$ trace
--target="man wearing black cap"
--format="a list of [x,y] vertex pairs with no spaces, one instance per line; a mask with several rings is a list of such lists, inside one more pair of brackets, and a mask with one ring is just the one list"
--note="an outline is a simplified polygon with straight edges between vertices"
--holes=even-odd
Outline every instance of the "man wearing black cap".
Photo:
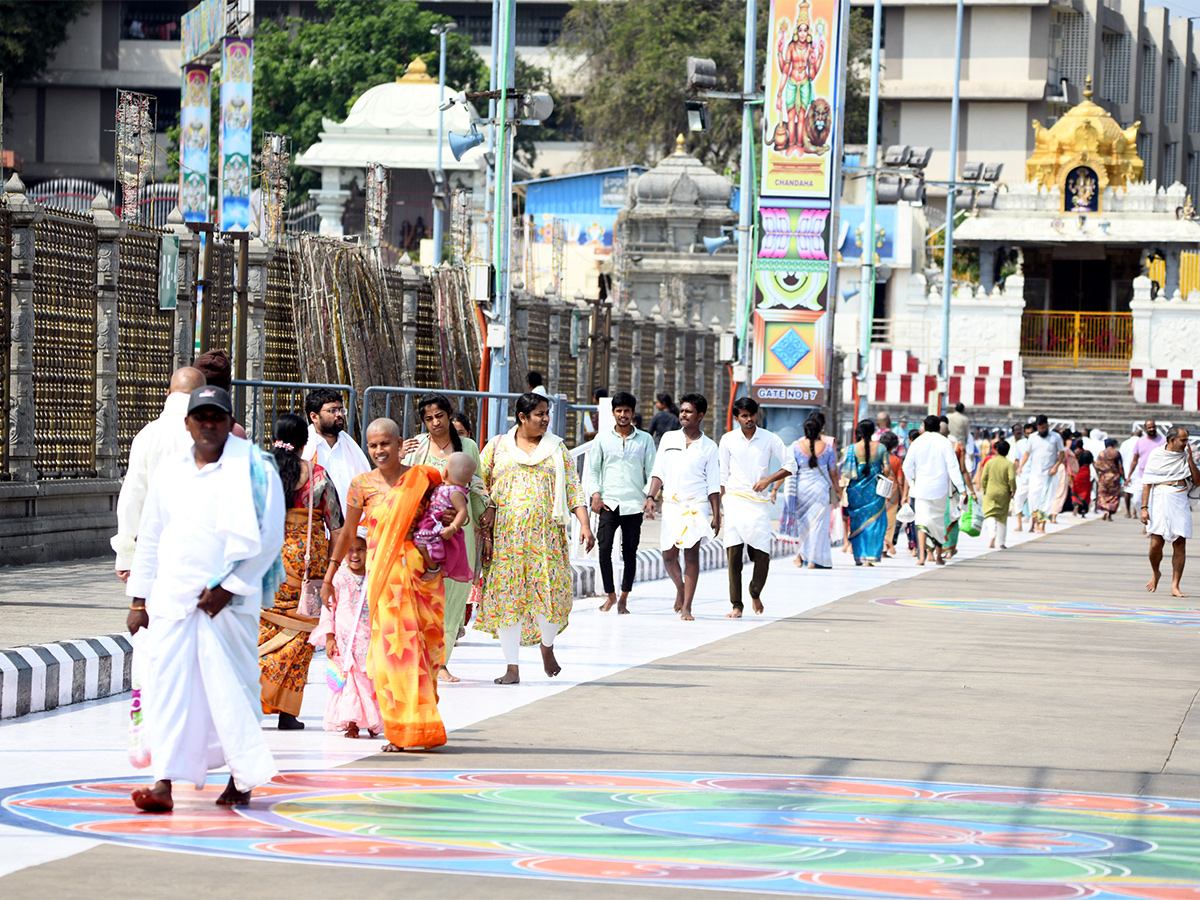
[[226,390],[210,385],[196,389],[190,396],[185,424],[194,444],[174,459],[164,460],[154,475],[145,503],[127,593],[131,599],[128,628],[137,637],[135,660],[142,683],[143,705],[155,785],[133,791],[133,804],[147,812],[169,812],[173,807],[170,784],[179,778],[203,787],[209,769],[228,765],[233,775],[216,803],[223,806],[247,805],[251,789],[269,781],[278,772],[262,732],[257,644],[263,589],[273,594],[281,575],[278,564],[284,533],[284,497],[278,472],[249,441],[232,436],[232,403]]

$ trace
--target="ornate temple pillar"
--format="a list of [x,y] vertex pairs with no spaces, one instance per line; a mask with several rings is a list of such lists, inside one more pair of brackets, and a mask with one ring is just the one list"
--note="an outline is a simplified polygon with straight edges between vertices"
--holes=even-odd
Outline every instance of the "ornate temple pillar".
[[118,323],[117,302],[120,262],[120,241],[128,226],[112,212],[108,200],[99,192],[91,205],[90,214],[96,229],[97,245],[95,407],[95,467],[98,478],[114,479],[119,477],[120,452],[117,399]]
[[34,294],[35,224],[45,216],[42,207],[27,198],[25,187],[18,174],[13,174],[4,187],[7,208],[11,214],[12,242],[12,278],[9,315],[11,341],[10,352],[7,452],[10,477],[15,481],[32,482],[37,479],[36,462],[34,390],[33,381],[33,348],[35,336]]
[[267,266],[274,255],[274,250],[258,238],[252,238],[248,245],[248,313],[246,375],[247,380],[264,380],[266,343],[265,337],[266,292],[267,284]]
[[182,212],[177,206],[167,217],[168,231],[179,238],[179,251],[176,268],[177,296],[174,325],[172,370],[191,365],[195,357],[197,273],[198,256],[201,242],[200,237],[187,228]]

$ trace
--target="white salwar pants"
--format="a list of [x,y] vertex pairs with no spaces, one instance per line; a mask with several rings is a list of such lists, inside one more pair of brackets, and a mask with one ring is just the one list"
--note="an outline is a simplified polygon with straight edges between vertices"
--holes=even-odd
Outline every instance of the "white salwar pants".
[[997,548],[1002,548],[1006,546],[1007,528],[1007,522],[993,517],[987,517],[984,521],[984,527],[986,535],[989,539],[989,543],[994,540]]
[[1190,538],[1192,534],[1192,515],[1187,490],[1174,485],[1155,485],[1150,492],[1148,533],[1162,536],[1166,543],[1171,543],[1178,538]]
[[239,607],[228,606],[213,618],[196,608],[184,618],[176,620],[151,617],[146,636],[138,650],[143,653],[143,703],[151,752],[151,767],[156,780],[186,781],[203,788],[209,770],[228,765],[238,791],[247,791],[270,781],[278,772],[261,728],[260,674],[257,651],[259,628],[259,605],[254,598],[234,598]]

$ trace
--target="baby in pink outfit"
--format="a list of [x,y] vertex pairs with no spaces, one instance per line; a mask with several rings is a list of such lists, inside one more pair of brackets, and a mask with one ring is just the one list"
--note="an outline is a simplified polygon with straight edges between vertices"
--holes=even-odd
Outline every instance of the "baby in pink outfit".
[[[414,541],[425,560],[425,571],[421,580],[432,580],[440,574],[457,581],[470,582],[474,577],[467,555],[464,529],[469,523],[468,495],[470,482],[475,472],[475,460],[466,453],[456,452],[448,458],[442,482],[431,491],[428,507],[414,534]],[[452,508],[456,514],[450,524],[443,525],[442,515]]]

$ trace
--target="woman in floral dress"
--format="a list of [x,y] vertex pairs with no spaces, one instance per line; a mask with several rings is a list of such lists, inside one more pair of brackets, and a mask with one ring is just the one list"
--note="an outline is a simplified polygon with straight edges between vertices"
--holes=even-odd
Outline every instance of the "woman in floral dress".
[[[285,523],[285,541],[282,552],[286,580],[277,590],[272,607],[260,614],[259,657],[261,673],[261,703],[264,714],[278,713],[278,728],[282,730],[302,729],[304,725],[298,718],[314,648],[307,640],[318,620],[299,615],[298,610],[308,548],[308,577],[316,586],[325,574],[330,545],[325,530],[336,538],[343,524],[341,507],[335,486],[322,467],[300,458],[307,436],[307,427],[299,415],[283,414],[275,421],[273,450],[282,482],[287,508]],[[309,525],[309,504],[312,508],[311,529]]]
[[580,541],[589,552],[594,544],[584,496],[574,465],[561,439],[549,432],[549,404],[542,395],[526,393],[516,401],[514,429],[489,441],[482,455],[481,477],[496,512],[492,529],[484,534],[485,565],[482,610],[476,627],[499,637],[507,664],[506,674],[494,680],[499,684],[519,684],[519,645],[539,642],[545,671],[551,678],[560,672],[553,650],[554,637],[566,627],[572,600],[572,589],[567,530],[572,513],[581,525]]

